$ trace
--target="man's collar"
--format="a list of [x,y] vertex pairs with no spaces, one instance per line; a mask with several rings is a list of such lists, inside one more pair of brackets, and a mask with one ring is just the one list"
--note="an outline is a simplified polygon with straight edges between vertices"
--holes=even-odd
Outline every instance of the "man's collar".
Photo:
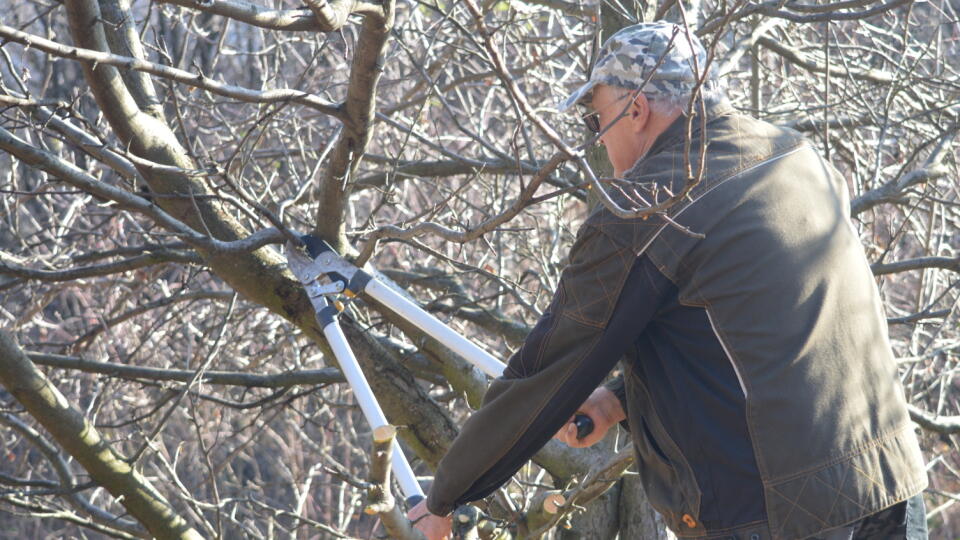
[[[624,178],[629,178],[634,170],[641,166],[646,159],[658,153],[667,147],[683,141],[686,137],[688,117],[681,113],[655,140],[646,154],[642,157],[629,169],[624,174]],[[716,118],[730,113],[734,111],[732,104],[725,97],[720,100],[705,105],[706,117],[708,122]],[[701,123],[698,119],[701,110],[698,103],[693,113],[692,136],[696,136],[700,132]]]

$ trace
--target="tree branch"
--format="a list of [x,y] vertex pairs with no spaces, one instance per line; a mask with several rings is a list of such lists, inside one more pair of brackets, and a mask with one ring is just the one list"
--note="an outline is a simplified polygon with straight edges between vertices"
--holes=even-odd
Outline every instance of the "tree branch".
[[63,491],[65,499],[77,510],[87,515],[95,522],[112,529],[118,529],[138,537],[146,537],[145,532],[139,523],[123,519],[93,505],[76,491],[77,485],[69,466],[55,446],[40,433],[16,417],[6,413],[0,413],[0,423],[16,431],[33,445],[47,460],[52,466],[60,482],[51,486]]
[[893,179],[878,187],[862,194],[851,201],[851,215],[857,215],[878,205],[899,200],[907,189],[915,185],[946,177],[950,171],[946,166],[940,163],[937,163],[915,170],[898,178]]
[[[318,191],[319,206],[316,215],[315,233],[329,242],[336,251],[345,252],[347,247],[346,234],[346,209],[353,176],[368,145],[372,132],[377,94],[377,86],[383,71],[381,64],[394,21],[394,0],[384,0],[381,14],[368,13],[364,16],[351,65],[346,99],[343,105],[343,118],[344,128],[331,154],[330,161]],[[320,4],[326,5],[325,0],[315,0]]]
[[939,416],[921,409],[909,403],[907,406],[912,420],[926,430],[935,432],[946,435],[960,433],[960,416]]
[[119,457],[80,411],[73,407],[66,399],[32,363],[9,334],[0,330],[0,382],[53,437],[56,441],[86,469],[94,480],[105,488],[153,535],[159,538],[194,540],[202,540],[202,536],[177,514],[161,494],[144,478]]
[[[77,357],[31,352],[27,354],[34,363],[46,366],[135,380],[188,382],[195,376],[195,370],[166,369],[145,367],[93,361]],[[297,370],[268,375],[251,373],[220,371],[204,371],[200,380],[206,384],[224,385],[248,387],[281,388],[296,386],[314,386],[341,383],[346,380],[337,368],[324,368],[312,370]]]
[[378,515],[391,538],[402,540],[426,540],[419,530],[414,529],[409,521],[397,505],[391,489],[391,461],[393,447],[397,430],[393,425],[386,425],[377,427],[373,432],[373,441],[372,456],[370,468],[370,485],[367,496],[368,500],[365,512],[370,515]]
[[259,91],[219,82],[194,73],[136,58],[65,45],[20,31],[12,27],[0,24],[0,37],[56,56],[97,64],[109,65],[128,70],[140,71],[182,83],[189,86],[203,89],[215,94],[251,103],[272,103],[293,102],[343,120],[344,116],[340,106],[326,101],[315,95],[300,90],[282,89]]
[[960,257],[942,257],[932,256],[930,257],[922,257],[889,263],[875,263],[871,265],[871,269],[875,275],[882,275],[920,269],[931,268],[936,268],[955,271],[960,271]]
[[313,13],[308,8],[279,10],[266,8],[259,5],[241,0],[159,0],[159,3],[173,4],[225,17],[262,28],[289,32],[296,31],[321,31],[321,25]]
[[181,236],[188,243],[199,250],[212,254],[222,254],[253,251],[270,244],[279,244],[287,240],[281,232],[273,228],[261,230],[243,239],[227,242],[201,234],[175,218],[148,200],[100,181],[54,155],[30,145],[0,127],[0,147],[26,163],[52,175],[69,184],[99,197],[113,201],[120,207],[136,211],[152,219],[169,230]]
[[525,208],[534,202],[533,196],[546,177],[568,159],[561,153],[557,153],[547,164],[542,167],[509,208],[502,212],[486,220],[474,228],[464,231],[457,231],[433,222],[421,222],[412,227],[405,229],[391,225],[382,226],[366,236],[367,240],[362,251],[356,260],[361,264],[369,259],[372,255],[378,241],[386,238],[407,240],[428,234],[434,235],[454,243],[466,243],[482,236],[514,218],[518,214]]
[[350,14],[358,13],[381,18],[387,16],[386,10],[393,7],[388,5],[381,7],[375,4],[359,0],[303,0],[314,14],[319,24],[319,30],[323,32],[337,31],[343,28]]
[[159,264],[174,262],[186,264],[202,264],[202,259],[194,253],[170,250],[160,250],[118,261],[61,270],[41,270],[29,268],[20,264],[18,260],[8,253],[0,251],[0,275],[9,275],[24,279],[52,282],[70,281],[93,277],[97,277],[126,272]]
[[880,84],[891,84],[897,79],[893,74],[877,69],[853,70],[829,64],[824,65],[809,57],[806,53],[783,44],[781,41],[765,37],[757,39],[757,43],[771,50],[790,62],[811,72],[820,73],[828,73],[832,76],[849,77],[858,80],[862,80]]

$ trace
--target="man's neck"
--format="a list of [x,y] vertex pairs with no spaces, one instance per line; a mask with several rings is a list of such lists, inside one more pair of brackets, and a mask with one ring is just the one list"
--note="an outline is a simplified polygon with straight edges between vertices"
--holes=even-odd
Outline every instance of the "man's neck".
[[624,173],[645,157],[659,136],[667,130],[681,114],[681,110],[679,108],[671,113],[664,114],[651,111],[651,115],[646,125],[640,135],[638,143],[641,151],[635,162],[628,168],[622,171],[614,171],[615,177],[622,178]]

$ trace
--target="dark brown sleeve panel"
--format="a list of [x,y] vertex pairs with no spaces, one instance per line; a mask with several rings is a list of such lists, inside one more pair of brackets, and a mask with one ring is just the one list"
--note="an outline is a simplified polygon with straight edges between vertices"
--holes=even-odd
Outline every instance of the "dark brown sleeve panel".
[[427,503],[432,513],[444,516],[460,504],[486,496],[508,480],[571,417],[586,398],[602,381],[643,328],[658,304],[657,293],[643,276],[644,269],[632,252],[597,229],[589,226],[581,230],[553,301],[521,348],[511,359],[504,376],[493,381],[484,398],[483,406],[470,417],[438,468]]

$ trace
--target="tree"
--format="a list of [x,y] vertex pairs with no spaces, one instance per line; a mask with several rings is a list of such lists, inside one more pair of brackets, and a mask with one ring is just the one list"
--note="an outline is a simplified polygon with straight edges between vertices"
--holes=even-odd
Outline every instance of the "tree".
[[[885,299],[902,376],[933,467],[932,524],[948,535],[956,532],[948,510],[957,489],[952,369],[956,361],[957,205],[955,138],[958,127],[957,14],[950,2],[734,3],[601,3],[600,7],[560,0],[518,2],[354,1],[254,4],[241,0],[63,0],[15,0],[0,25],[0,190],[0,305],[7,332],[0,361],[27,368],[21,350],[99,434],[102,442],[166,503],[163,507],[203,537],[368,537],[389,514],[359,515],[376,453],[301,289],[285,267],[281,246],[296,233],[314,232],[360,263],[370,261],[414,298],[506,360],[549,301],[589,194],[599,194],[605,178],[591,178],[578,119],[549,110],[580,81],[598,45],[598,28],[664,18],[682,23],[705,40],[738,108],[807,133],[850,180],[853,213]],[[487,385],[483,375],[405,322],[364,298],[350,301],[342,324],[391,423],[420,473],[428,476]],[[616,433],[603,447],[579,452],[551,443],[482,509],[519,538],[544,528],[556,537],[649,538],[664,534],[631,474],[619,475],[631,456]],[[9,385],[2,419],[7,463],[0,471],[2,509],[22,537],[88,529],[119,538],[158,532],[119,497],[113,481],[99,474]],[[582,512],[545,513],[543,501],[560,492],[594,494],[613,485]],[[608,465],[618,473],[611,483],[597,473]]]

